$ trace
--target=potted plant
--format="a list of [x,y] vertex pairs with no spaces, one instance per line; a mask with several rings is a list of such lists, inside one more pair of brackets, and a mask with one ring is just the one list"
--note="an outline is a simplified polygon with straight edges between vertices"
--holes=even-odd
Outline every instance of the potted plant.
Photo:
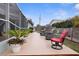
[[8,41],[9,45],[11,48],[13,52],[19,52],[21,50],[21,46],[24,42],[24,40],[20,38],[22,37],[26,35],[26,34],[25,30],[10,30],[9,32],[10,36],[15,36],[17,38],[14,38]]

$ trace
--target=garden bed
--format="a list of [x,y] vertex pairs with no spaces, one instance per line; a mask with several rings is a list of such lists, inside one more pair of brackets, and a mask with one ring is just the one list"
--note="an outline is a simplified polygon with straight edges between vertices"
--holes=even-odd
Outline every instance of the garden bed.
[[64,44],[65,45],[79,53],[79,43],[77,43],[67,39],[65,39]]

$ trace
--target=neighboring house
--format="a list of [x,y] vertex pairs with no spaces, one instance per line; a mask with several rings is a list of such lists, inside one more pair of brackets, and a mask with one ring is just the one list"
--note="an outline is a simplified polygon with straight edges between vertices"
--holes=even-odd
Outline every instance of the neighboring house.
[[55,20],[50,21],[49,25],[53,25],[51,24],[58,23],[63,21],[65,20],[57,20],[53,19]]
[[33,24],[34,25],[31,19],[29,19],[28,22],[28,28],[33,28]]
[[50,21],[50,23],[46,25],[47,31],[50,31],[51,32],[55,30],[56,30],[58,34],[60,29],[61,28],[57,28],[51,25],[54,25],[52,24],[63,22],[65,20],[62,20],[54,19]]

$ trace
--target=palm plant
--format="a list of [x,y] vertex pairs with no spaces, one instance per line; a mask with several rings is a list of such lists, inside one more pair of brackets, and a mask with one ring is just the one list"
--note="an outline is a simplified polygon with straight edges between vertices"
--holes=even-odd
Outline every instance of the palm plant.
[[26,31],[24,30],[10,30],[9,33],[11,36],[15,36],[17,40],[18,39],[21,37],[26,35]]
[[11,30],[8,32],[10,36],[15,36],[16,38],[17,39],[12,39],[7,42],[10,44],[23,44],[24,41],[22,41],[24,40],[19,38],[25,36],[28,32],[25,30]]

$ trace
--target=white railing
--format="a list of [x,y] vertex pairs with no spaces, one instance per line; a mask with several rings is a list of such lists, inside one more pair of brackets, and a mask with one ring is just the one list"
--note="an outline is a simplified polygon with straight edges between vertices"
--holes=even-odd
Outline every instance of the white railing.
[[18,28],[20,29],[22,28],[18,26],[12,22],[8,20],[2,19],[0,19],[1,20],[7,22],[8,22]]

